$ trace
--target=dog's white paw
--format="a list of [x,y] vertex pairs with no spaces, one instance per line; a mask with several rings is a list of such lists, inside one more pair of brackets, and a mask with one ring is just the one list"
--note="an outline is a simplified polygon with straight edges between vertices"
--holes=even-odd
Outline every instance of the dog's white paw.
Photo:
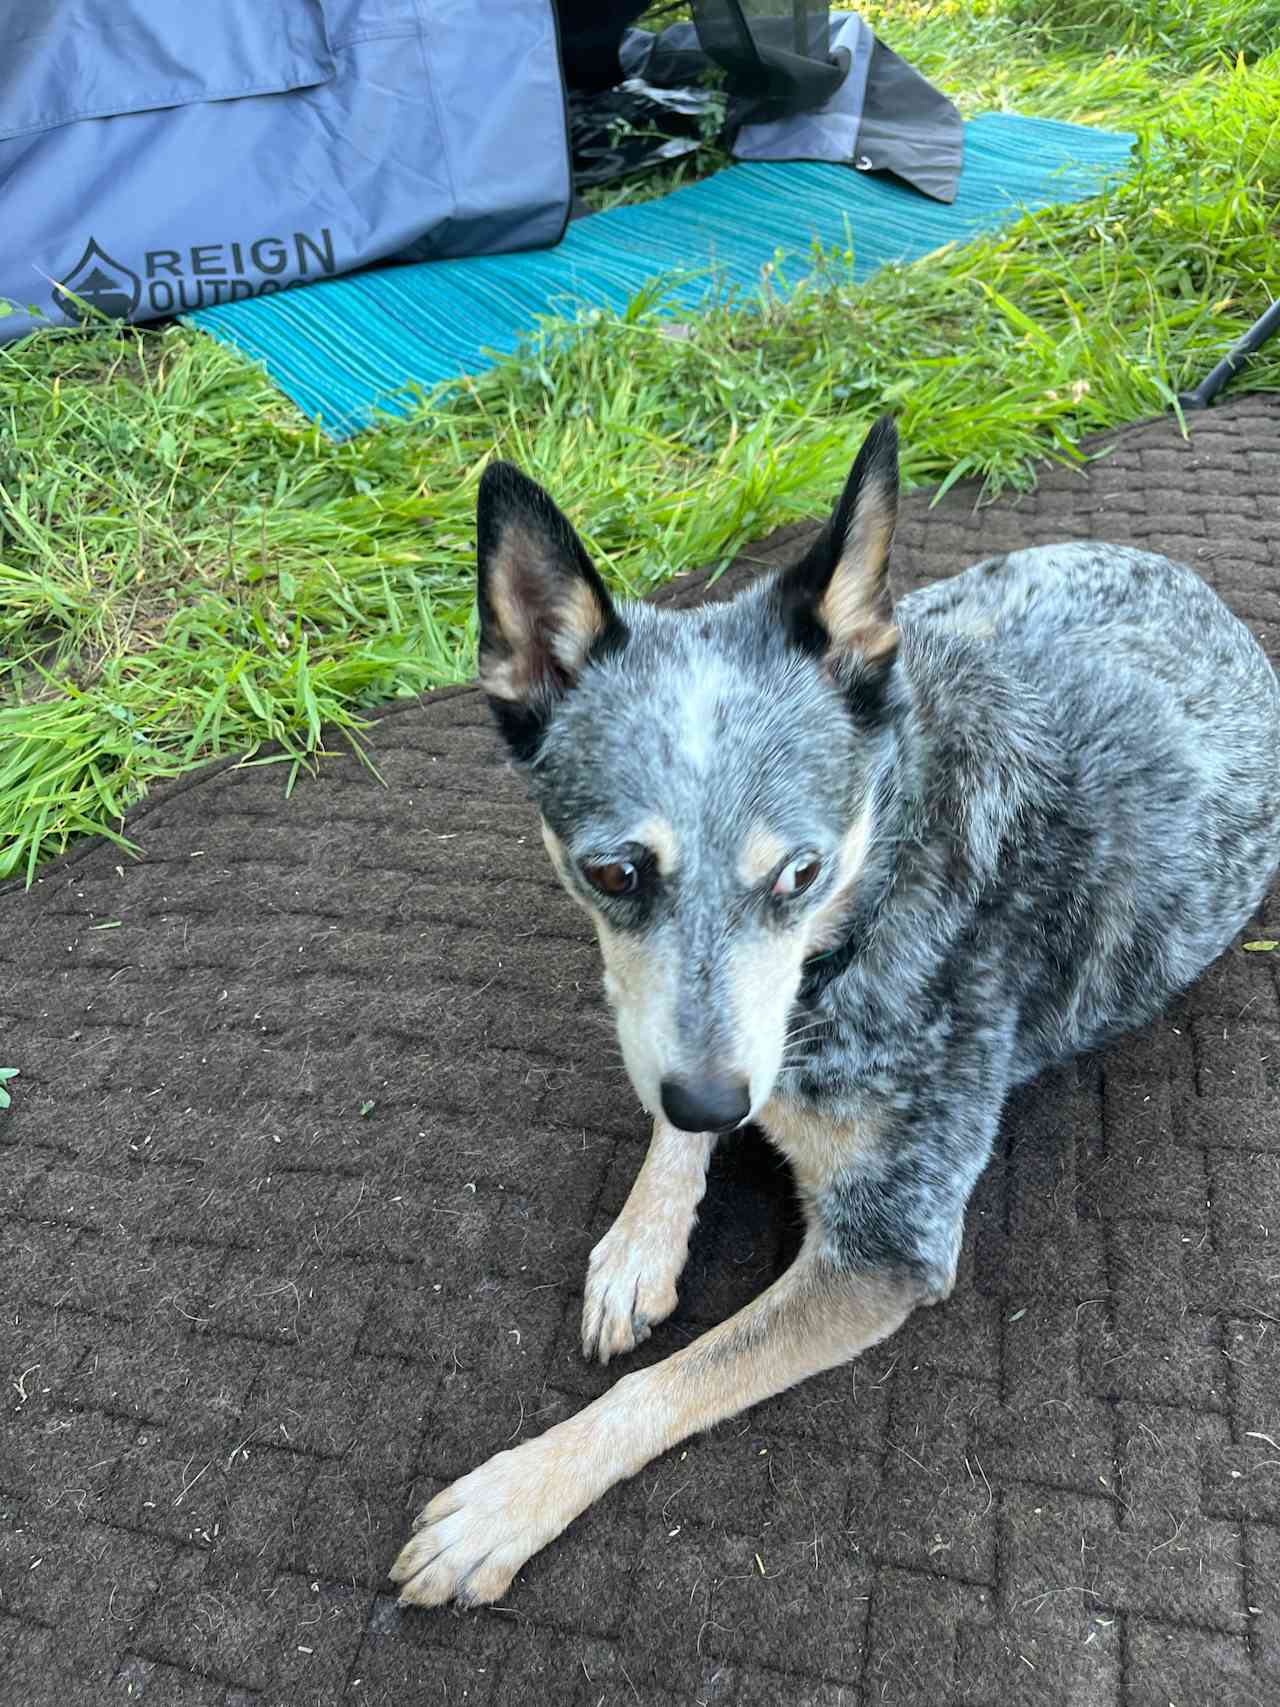
[[626,1217],[619,1219],[594,1249],[589,1260],[582,1321],[583,1356],[607,1364],[612,1357],[629,1351],[649,1337],[652,1328],[671,1314],[678,1302],[677,1285],[685,1254],[664,1228],[645,1227]]
[[388,1575],[401,1586],[400,1603],[432,1608],[454,1599],[467,1606],[500,1600],[524,1562],[553,1539],[578,1513],[562,1456],[554,1447],[552,1433],[500,1453],[438,1494],[415,1519],[414,1534],[402,1549]]

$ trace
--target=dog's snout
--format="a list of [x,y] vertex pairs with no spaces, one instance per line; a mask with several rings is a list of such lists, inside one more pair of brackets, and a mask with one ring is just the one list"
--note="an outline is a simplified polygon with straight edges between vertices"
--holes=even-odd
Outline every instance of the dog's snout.
[[746,1119],[751,1107],[750,1088],[748,1082],[724,1078],[706,1077],[664,1080],[661,1085],[661,1098],[664,1115],[673,1126],[688,1132],[725,1131],[738,1125]]

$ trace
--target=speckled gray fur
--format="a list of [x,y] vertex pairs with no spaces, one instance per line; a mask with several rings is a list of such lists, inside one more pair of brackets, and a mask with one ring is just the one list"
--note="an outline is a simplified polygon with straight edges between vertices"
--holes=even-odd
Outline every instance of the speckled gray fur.
[[761,896],[744,892],[735,862],[751,826],[765,821],[789,847],[831,854],[869,797],[875,801],[870,847],[847,921],[839,973],[796,1002],[789,1021],[794,1037],[773,1094],[836,1124],[871,1120],[882,1136],[833,1175],[815,1208],[842,1263],[908,1273],[926,1299],[950,1288],[966,1200],[989,1156],[1007,1091],[1046,1068],[1151,1018],[1225,948],[1259,905],[1280,856],[1280,685],[1254,638],[1192,571],[1155,555],[1098,544],[1056,544],[995,558],[897,603],[900,651],[874,697],[832,677],[779,619],[779,579],[758,583],[728,605],[678,613],[621,605],[605,643],[517,740],[535,802],[575,860],[606,859],[647,815],[670,821],[681,854],[678,870],[638,904],[595,903],[617,931],[645,934],[678,964],[680,1027],[692,1059],[715,1059],[728,949],[745,936],[778,928]]

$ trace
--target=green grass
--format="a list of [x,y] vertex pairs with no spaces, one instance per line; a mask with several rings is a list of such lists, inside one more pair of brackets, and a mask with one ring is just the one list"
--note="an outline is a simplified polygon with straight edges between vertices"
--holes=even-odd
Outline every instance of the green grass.
[[[1034,215],[1015,229],[852,285],[846,256],[832,255],[790,299],[726,305],[669,337],[650,295],[622,314],[544,330],[520,355],[448,396],[427,398],[418,418],[334,447],[232,353],[190,331],[54,333],[0,349],[0,876],[25,875],[86,831],[118,835],[121,813],[152,784],[214,756],[237,752],[280,765],[282,788],[318,759],[323,725],[354,741],[369,707],[469,675],[474,648],[472,511],[479,470],[498,451],[546,482],[575,518],[614,584],[640,594],[675,570],[723,558],[750,537],[829,504],[863,428],[886,405],[899,411],[908,483],[981,475],[991,488],[1031,483],[1040,457],[1073,458],[1081,435],[1166,409],[1264,309],[1275,286],[1280,167],[1280,52],[1262,56],[1276,4],[1098,5],[1076,0],[974,0],[965,7],[882,4],[866,10],[880,34],[973,112],[996,107],[1142,129],[1141,159],[1130,181],[1105,199]],[[1250,366],[1250,385],[1280,388],[1280,340]],[[1160,33],[1174,11],[1186,27]]]

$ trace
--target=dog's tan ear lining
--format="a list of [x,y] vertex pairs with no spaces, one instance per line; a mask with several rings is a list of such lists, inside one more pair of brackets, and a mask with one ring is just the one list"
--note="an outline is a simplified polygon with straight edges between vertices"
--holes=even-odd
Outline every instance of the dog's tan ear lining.
[[876,422],[865,438],[831,518],[802,558],[777,580],[777,610],[794,644],[826,662],[828,669],[844,682],[854,673],[884,675],[896,654],[898,640],[888,579],[889,554],[896,520],[898,487],[897,432],[892,418],[886,415]]
[[593,648],[608,634],[624,634],[608,594],[576,532],[543,489],[509,464],[493,463],[481,478],[477,508],[479,667],[481,685],[492,697],[517,705],[547,704],[571,684]]
[[818,614],[829,635],[833,651],[839,654],[855,653],[870,663],[893,655],[898,641],[888,581],[889,552],[896,520],[897,485],[876,462],[859,485],[830,580],[818,606]]
[[502,529],[488,566],[487,590],[494,627],[484,637],[479,660],[481,685],[493,696],[519,702],[535,696],[544,684],[571,681],[609,624],[610,615],[587,580],[551,560],[551,544],[513,519]]

